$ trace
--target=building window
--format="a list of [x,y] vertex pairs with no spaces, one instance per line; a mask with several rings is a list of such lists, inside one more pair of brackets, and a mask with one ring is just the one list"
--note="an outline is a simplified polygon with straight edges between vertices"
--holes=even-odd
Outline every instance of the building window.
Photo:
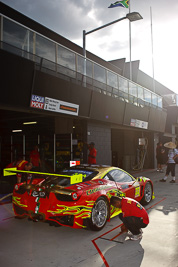
[[133,83],[129,82],[129,94],[133,96],[137,97],[137,85]]
[[85,64],[85,60],[84,57],[82,57],[78,55],[77,58],[77,72],[82,73],[80,74],[84,74],[85,65],[83,64]]
[[162,108],[162,98],[158,96],[158,107]]
[[94,79],[103,83],[106,83],[106,70],[102,67],[96,64],[94,64]]
[[112,86],[110,87],[118,88],[117,77],[117,75],[109,71],[107,71],[107,85]]
[[74,53],[71,51],[59,45],[58,48],[57,64],[58,63],[60,65],[67,67],[67,68],[75,71],[76,69],[75,57],[75,53]]
[[153,94],[152,95],[152,104],[156,106],[158,106],[158,99],[157,95]]
[[85,59],[86,61],[86,75],[91,78],[93,78],[93,63],[90,61]]
[[51,41],[37,34],[36,37],[36,55],[37,55],[48,60],[55,62],[55,43],[54,43]]
[[120,90],[128,94],[128,80],[125,79],[121,77],[119,77],[119,90]]
[[143,92],[143,88],[138,86],[138,98],[143,100],[144,97]]
[[[19,55],[23,56],[21,50],[33,53],[33,33],[29,30],[5,18],[3,18],[3,42],[11,45],[15,47],[20,49],[19,51]],[[11,48],[12,50],[13,48],[13,47]],[[18,51],[17,49],[16,52]],[[9,48],[10,49],[10,45]],[[13,51],[15,51],[14,49]]]
[[145,89],[144,92],[144,100],[149,103],[151,103],[151,92],[150,92]]

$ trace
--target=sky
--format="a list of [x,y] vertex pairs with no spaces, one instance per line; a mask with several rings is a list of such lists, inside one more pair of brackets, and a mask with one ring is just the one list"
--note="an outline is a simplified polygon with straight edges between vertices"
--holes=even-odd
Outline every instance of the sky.
[[[178,62],[178,36],[177,32],[178,24],[178,1],[160,0],[130,0],[130,11],[133,12],[139,12],[144,19],[137,21],[131,23],[131,57],[132,61],[136,60],[140,60],[140,64],[139,69],[147,74],[171,90],[178,94],[178,84],[177,80],[178,76],[177,66]],[[113,8],[107,8],[117,0],[39,0],[0,0],[20,12],[50,29],[82,47],[83,45],[83,29],[87,32],[101,26],[126,16],[129,12],[128,8],[117,7]],[[130,62],[129,33],[129,21],[125,19],[121,21],[86,36],[86,50],[102,58],[107,61],[123,58]]]

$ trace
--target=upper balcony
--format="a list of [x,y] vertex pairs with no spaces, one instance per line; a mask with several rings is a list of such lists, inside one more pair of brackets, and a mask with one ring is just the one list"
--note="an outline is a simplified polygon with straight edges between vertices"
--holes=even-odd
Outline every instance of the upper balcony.
[[79,83],[83,86],[107,95],[113,97],[140,107],[149,106],[162,109],[163,107],[163,101],[162,96],[158,95],[151,91],[127,79],[115,72],[91,60],[85,58],[81,55],[46,37],[26,27],[3,15],[0,15],[1,31],[0,37],[1,45],[1,49],[2,49],[26,58],[35,62],[36,63],[36,67],[42,71],[49,72],[51,74],[75,83]]

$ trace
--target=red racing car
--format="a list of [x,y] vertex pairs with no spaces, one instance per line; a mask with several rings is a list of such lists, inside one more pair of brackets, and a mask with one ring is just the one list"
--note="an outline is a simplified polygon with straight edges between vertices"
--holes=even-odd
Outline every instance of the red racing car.
[[50,224],[67,226],[75,228],[87,228],[89,227],[94,230],[101,230],[109,219],[117,215],[120,211],[109,205],[111,196],[125,196],[130,197],[144,204],[148,204],[153,199],[153,186],[152,182],[149,178],[141,177],[135,178],[125,171],[117,167],[80,165],[71,168],[65,169],[59,174],[46,174],[30,172],[34,177],[23,183],[15,185],[12,199],[14,212],[17,217],[29,217],[29,219],[36,221],[48,221]]

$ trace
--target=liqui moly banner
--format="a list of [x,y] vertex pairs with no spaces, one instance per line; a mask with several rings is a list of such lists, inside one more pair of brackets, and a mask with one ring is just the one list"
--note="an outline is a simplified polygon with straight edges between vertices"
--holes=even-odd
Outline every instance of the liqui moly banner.
[[34,95],[32,95],[31,98],[30,107],[40,109],[44,109],[44,104],[45,98],[40,96]]
[[63,113],[71,115],[78,116],[79,109],[79,105],[72,103],[67,102],[56,99],[51,98],[47,97],[44,97],[36,95],[32,95],[31,98],[30,107],[34,108],[41,109],[54,112]]

